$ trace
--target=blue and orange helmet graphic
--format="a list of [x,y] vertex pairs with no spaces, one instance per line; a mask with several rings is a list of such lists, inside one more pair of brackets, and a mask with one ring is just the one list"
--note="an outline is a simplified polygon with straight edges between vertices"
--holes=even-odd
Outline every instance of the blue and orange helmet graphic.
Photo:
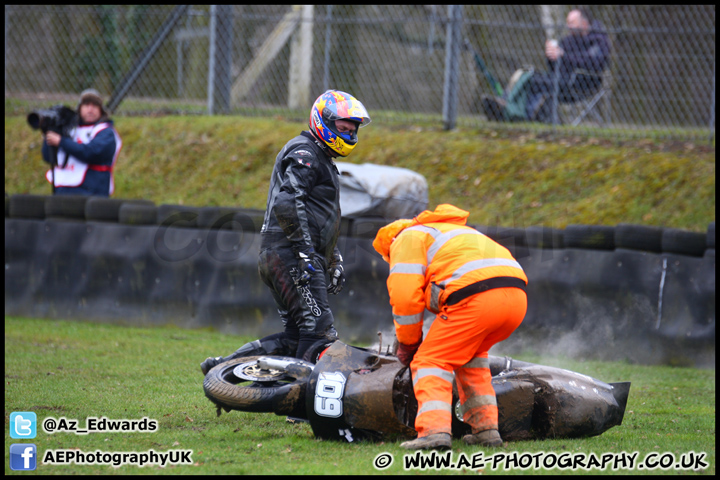
[[363,104],[350,94],[336,90],[328,90],[317,98],[312,107],[309,122],[311,132],[331,149],[339,155],[345,157],[354,149],[358,142],[357,129],[350,133],[340,133],[336,127],[336,121],[341,119],[351,121],[362,127],[369,124],[371,120]]

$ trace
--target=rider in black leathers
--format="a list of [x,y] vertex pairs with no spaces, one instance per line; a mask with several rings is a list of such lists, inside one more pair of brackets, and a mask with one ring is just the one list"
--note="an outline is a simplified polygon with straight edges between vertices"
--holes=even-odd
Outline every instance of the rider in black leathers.
[[[302,357],[316,343],[329,343],[337,339],[327,294],[339,294],[345,281],[341,255],[336,246],[341,218],[339,198],[339,173],[333,161],[336,156],[347,156],[357,143],[357,129],[371,122],[366,110],[359,101],[347,93],[331,90],[318,97],[311,110],[309,129],[288,142],[277,155],[269,188],[258,267],[262,280],[270,288],[284,326],[284,331],[244,345],[228,357],[210,357],[201,364],[203,374],[215,365],[238,357],[269,354]],[[330,277],[326,284],[325,273]]]

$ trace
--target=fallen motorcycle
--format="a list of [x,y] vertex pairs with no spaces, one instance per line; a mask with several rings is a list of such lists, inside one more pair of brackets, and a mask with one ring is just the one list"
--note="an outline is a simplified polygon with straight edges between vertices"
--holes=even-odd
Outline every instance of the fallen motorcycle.
[[[401,364],[395,356],[348,345],[336,340],[320,357],[315,364],[297,358],[277,356],[254,356],[234,359],[216,366],[207,373],[203,385],[206,396],[217,405],[217,412],[235,410],[254,412],[269,412],[307,421],[318,438],[353,442],[361,439],[390,440],[415,437],[414,422],[417,411],[410,370]],[[566,438],[594,436],[622,423],[631,382],[607,383],[572,371],[515,360],[508,357],[489,356],[490,365],[499,413],[499,432],[505,441],[551,438]],[[470,427],[462,421],[458,396],[454,385],[453,436],[457,438],[470,432]]]

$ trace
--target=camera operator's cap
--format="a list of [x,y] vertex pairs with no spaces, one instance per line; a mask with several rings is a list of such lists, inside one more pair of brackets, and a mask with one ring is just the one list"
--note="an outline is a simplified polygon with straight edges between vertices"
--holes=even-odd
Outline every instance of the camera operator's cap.
[[79,112],[80,106],[84,103],[93,103],[99,106],[103,114],[108,114],[104,108],[102,98],[100,94],[96,89],[91,88],[85,90],[81,93],[77,108]]

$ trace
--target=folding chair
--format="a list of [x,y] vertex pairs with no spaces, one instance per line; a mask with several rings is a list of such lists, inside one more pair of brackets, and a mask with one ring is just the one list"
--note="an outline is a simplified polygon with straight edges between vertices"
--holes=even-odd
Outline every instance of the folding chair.
[[601,126],[607,123],[603,117],[598,105],[603,98],[606,105],[605,111],[609,105],[612,83],[612,74],[608,68],[602,75],[602,83],[599,90],[592,95],[584,98],[579,98],[573,101],[561,102],[561,108],[557,110],[562,114],[562,123],[577,126],[589,115],[593,117]]

